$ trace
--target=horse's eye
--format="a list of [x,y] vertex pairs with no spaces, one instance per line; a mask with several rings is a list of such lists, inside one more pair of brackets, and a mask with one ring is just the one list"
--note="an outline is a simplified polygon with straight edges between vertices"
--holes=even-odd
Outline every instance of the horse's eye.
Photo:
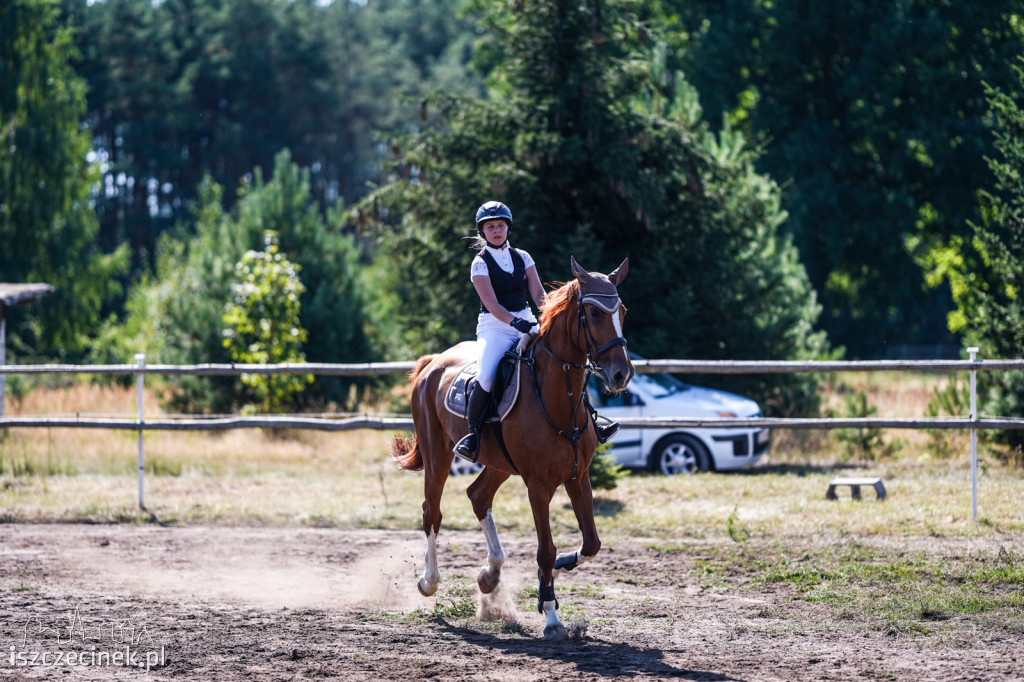
[[595,308],[591,308],[590,313],[592,318],[596,320],[600,317],[601,313],[601,311]]

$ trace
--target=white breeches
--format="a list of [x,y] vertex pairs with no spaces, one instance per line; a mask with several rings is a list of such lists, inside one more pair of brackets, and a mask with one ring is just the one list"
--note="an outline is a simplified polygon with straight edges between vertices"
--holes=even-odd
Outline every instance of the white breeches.
[[[478,318],[477,333],[477,340],[479,348],[478,365],[479,369],[478,382],[482,389],[488,392],[492,390],[496,371],[502,356],[517,343],[522,334],[510,326],[501,322],[490,313],[481,313]],[[531,308],[527,308],[515,314],[532,322],[537,322]]]

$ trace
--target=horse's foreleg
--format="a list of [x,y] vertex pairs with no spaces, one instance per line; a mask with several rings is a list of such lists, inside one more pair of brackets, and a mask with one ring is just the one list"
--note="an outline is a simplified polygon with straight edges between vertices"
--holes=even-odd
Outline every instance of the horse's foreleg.
[[544,633],[545,639],[560,640],[566,638],[565,628],[557,616],[558,603],[554,591],[554,567],[556,551],[550,528],[549,507],[553,491],[530,488],[529,497],[533,512],[538,539],[537,555],[539,583],[538,596],[538,611],[546,617]]
[[493,592],[500,582],[500,573],[505,557],[491,513],[493,498],[498,488],[510,475],[506,473],[499,472],[487,467],[469,487],[467,492],[486,538],[488,553],[488,564],[482,567],[478,575],[478,585],[482,593],[487,594]]
[[593,559],[600,550],[601,544],[597,531],[593,507],[593,495],[588,473],[586,473],[575,480],[566,482],[565,489],[569,497],[580,529],[583,536],[581,544],[577,550],[570,552],[559,554],[555,561],[553,575],[557,577],[560,573],[571,571],[581,564]]

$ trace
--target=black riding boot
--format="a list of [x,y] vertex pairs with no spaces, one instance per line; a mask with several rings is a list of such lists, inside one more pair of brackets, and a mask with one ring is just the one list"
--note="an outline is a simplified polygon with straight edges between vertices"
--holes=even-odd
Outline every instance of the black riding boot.
[[595,411],[595,418],[594,423],[599,443],[605,443],[619,430],[619,424],[603,416],[598,416]]
[[479,432],[486,415],[486,409],[490,400],[490,392],[483,390],[478,383],[474,383],[468,400],[467,411],[467,419],[469,426],[469,433],[452,448],[454,453],[475,463],[478,457],[479,443]]

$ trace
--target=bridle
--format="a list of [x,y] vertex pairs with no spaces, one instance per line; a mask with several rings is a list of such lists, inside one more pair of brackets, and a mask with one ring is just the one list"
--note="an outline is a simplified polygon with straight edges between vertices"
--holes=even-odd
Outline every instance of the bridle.
[[[589,303],[612,315],[617,313],[621,303],[617,293],[589,293],[584,295],[581,290],[577,297],[578,306],[576,344],[580,348],[580,337],[586,332],[584,349],[586,360],[585,364],[572,363],[561,358],[540,341],[531,346],[526,356],[519,358],[529,365],[531,374],[535,397],[543,415],[550,426],[561,436],[570,441],[574,451],[574,461],[570,481],[576,478],[579,462],[578,444],[585,432],[587,426],[581,426],[578,419],[581,403],[587,400],[588,413],[593,411],[589,404],[586,387],[590,374],[603,371],[596,361],[608,350],[621,345],[625,351],[627,340],[620,336],[593,350],[598,344],[590,328],[583,305]],[[568,433],[554,423],[543,403],[537,378],[533,353],[537,346],[562,365],[566,381],[566,390],[571,403],[572,432]],[[571,373],[574,370],[584,370],[584,380],[578,398],[574,395]]]
[[613,293],[598,293],[594,292],[584,295],[581,290],[578,300],[577,344],[578,344],[581,330],[586,332],[586,355],[588,364],[598,371],[602,368],[596,363],[602,354],[611,349],[621,345],[625,349],[627,342],[625,338],[620,336],[613,339],[606,344],[599,347],[594,353],[593,348],[598,345],[590,327],[584,309],[584,304],[589,303],[598,307],[610,315],[615,315],[622,304],[617,292]]

